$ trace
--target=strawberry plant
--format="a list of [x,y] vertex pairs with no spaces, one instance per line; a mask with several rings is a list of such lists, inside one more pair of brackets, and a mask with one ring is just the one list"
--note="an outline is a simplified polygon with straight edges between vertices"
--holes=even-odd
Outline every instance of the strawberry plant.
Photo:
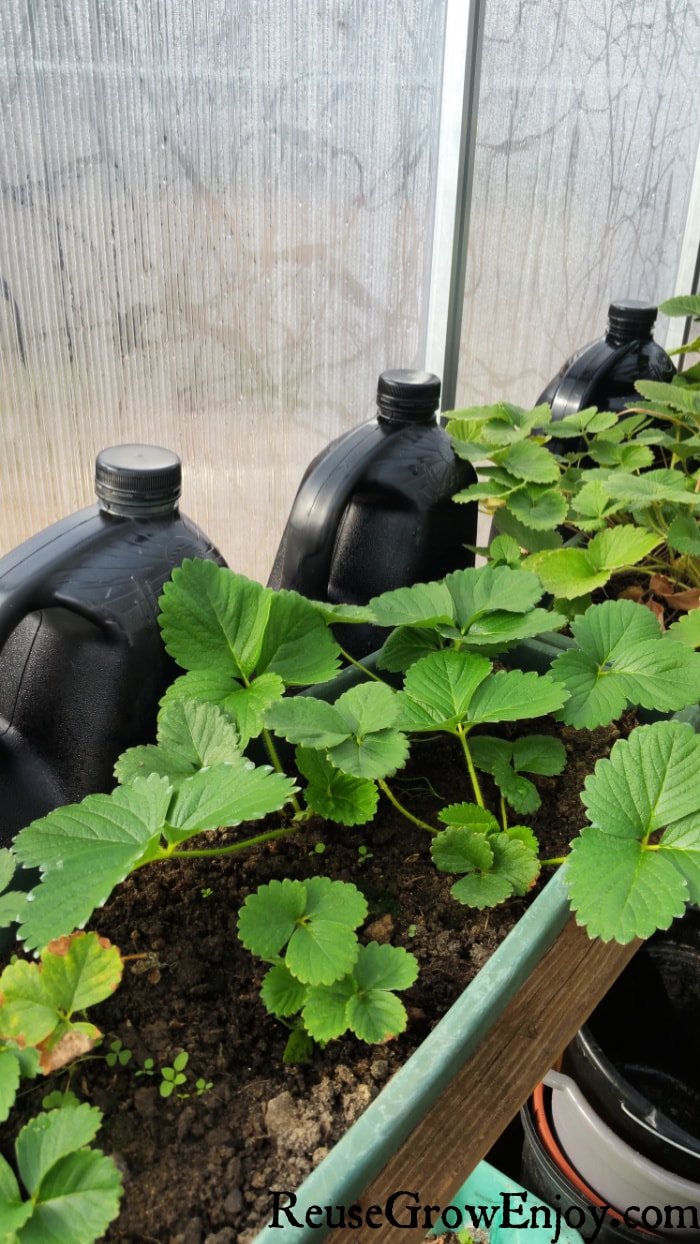
[[[590,408],[554,422],[547,404],[528,411],[505,402],[454,412],[447,425],[456,454],[479,465],[480,480],[456,498],[468,502],[478,499],[493,516],[496,528],[506,537],[492,544],[491,559],[534,571],[546,589],[572,613],[580,611],[592,592],[605,586],[612,576],[635,566],[658,597],[670,598],[677,608],[695,607],[700,601],[700,539],[697,518],[700,502],[696,482],[700,433],[700,363],[676,375],[670,385],[648,380],[638,381],[639,403],[623,416]],[[699,295],[664,302],[661,309],[667,313],[700,316]],[[698,341],[691,341],[681,352],[697,351]]]
[[[526,729],[514,744],[491,732],[501,723],[525,724],[547,715],[581,729],[611,721],[632,703],[672,712],[700,699],[700,656],[693,650],[691,633],[661,632],[654,617],[633,601],[611,601],[591,607],[574,622],[571,636],[545,674],[504,667],[511,647],[565,619],[541,606],[543,583],[531,570],[495,564],[454,573],[441,582],[387,592],[362,609],[316,605],[290,593],[276,593],[210,562],[185,562],[165,588],[161,623],[168,651],[187,669],[163,697],[156,744],[128,750],[116,764],[119,785],[111,795],[95,795],[40,819],[19,834],[14,849],[23,866],[41,868],[42,879],[19,914],[22,940],[37,949],[63,930],[85,922],[124,876],[154,861],[237,852],[300,830],[312,814],[349,826],[371,822],[381,794],[429,836],[431,854],[438,868],[461,875],[452,892],[458,900],[482,907],[528,892],[541,870],[538,843],[522,818],[536,807],[539,795],[529,775],[560,772],[566,756],[559,742]],[[456,738],[464,761],[466,799],[441,811],[432,824],[419,818],[399,797],[392,779],[404,767],[413,738],[429,734]],[[326,698],[283,693],[335,670],[341,656],[328,625],[339,619],[371,622],[391,630],[376,662],[392,682],[367,669],[365,681],[346,689],[342,672],[325,685]],[[205,831],[248,823],[274,812],[281,819],[227,843],[194,841]],[[501,805],[490,810],[483,791],[484,773],[496,783]],[[244,749],[261,745],[270,763],[254,763]]]
[[101,1237],[109,1224],[117,1215],[122,1187],[120,1174],[112,1159],[89,1146],[100,1126],[102,1114],[94,1107],[84,1103],[76,1106],[70,1105],[43,1113],[30,1120],[20,1131],[15,1144],[16,1174],[8,1161],[0,1154],[0,1221],[7,1244],[37,1244],[50,1240],[56,1244],[89,1244]]
[[288,880],[261,885],[246,901],[239,914],[238,934],[245,947],[271,965],[263,981],[261,995],[268,1012],[291,1022],[292,1030],[284,1060],[297,1062],[312,1040],[325,1043],[350,1029],[358,1038],[369,1043],[378,1043],[405,1030],[407,1019],[405,1008],[393,991],[411,986],[419,970],[415,957],[398,946],[359,943],[355,930],[367,916],[366,900],[352,884],[317,876],[303,882]]
[[[57,1094],[60,1105],[34,1117],[20,1130],[15,1146],[15,1168],[0,1154],[0,1221],[10,1244],[27,1244],[50,1239],[58,1244],[92,1244],[117,1215],[122,1179],[112,1159],[89,1147],[103,1119],[99,1111],[68,1094]],[[80,1017],[83,1011],[111,994],[121,980],[122,960],[118,950],[94,934],[76,934],[58,939],[43,950],[38,964],[18,959],[7,966],[0,976],[0,1122],[10,1117],[21,1079],[50,1074],[94,1047],[101,1038],[100,1029]]]

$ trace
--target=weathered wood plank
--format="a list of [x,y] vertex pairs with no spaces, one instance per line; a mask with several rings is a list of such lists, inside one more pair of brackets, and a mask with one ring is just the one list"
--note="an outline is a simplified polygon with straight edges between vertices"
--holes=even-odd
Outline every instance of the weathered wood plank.
[[[640,941],[625,946],[593,940],[571,919],[485,1039],[357,1202],[364,1210],[373,1205],[384,1206],[389,1196],[400,1190],[418,1194],[421,1204],[448,1205],[468,1174],[481,1161],[634,954]],[[425,1232],[422,1221],[416,1226],[390,1226],[378,1213],[366,1236],[375,1244],[385,1244],[400,1237],[403,1244],[423,1241]],[[332,1232],[326,1239],[340,1243],[340,1232]],[[403,1222],[399,1201],[395,1208],[395,1216]],[[363,1244],[365,1231],[359,1230],[357,1244]]]

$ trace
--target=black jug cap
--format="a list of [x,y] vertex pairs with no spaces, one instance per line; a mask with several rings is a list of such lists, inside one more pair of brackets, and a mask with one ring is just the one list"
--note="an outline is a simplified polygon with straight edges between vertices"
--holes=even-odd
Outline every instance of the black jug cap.
[[97,456],[95,471],[95,490],[101,508],[113,514],[129,516],[140,515],[153,515],[172,511],[177,504],[181,491],[181,461],[174,452],[158,446],[125,444],[103,449]]
[[657,316],[657,306],[652,304],[628,299],[614,301],[610,304],[608,315],[608,326],[606,336],[615,344],[622,344],[628,341],[645,338],[651,335]]
[[397,369],[382,372],[378,378],[377,391],[377,402],[380,417],[390,421],[403,422],[430,422],[439,406],[441,383],[439,377],[429,372],[416,370]]

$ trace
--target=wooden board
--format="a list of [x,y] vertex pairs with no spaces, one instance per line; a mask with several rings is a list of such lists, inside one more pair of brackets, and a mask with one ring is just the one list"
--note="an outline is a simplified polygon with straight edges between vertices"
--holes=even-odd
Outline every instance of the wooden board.
[[[356,1203],[365,1211],[373,1205],[383,1207],[390,1196],[401,1189],[419,1194],[421,1204],[447,1206],[466,1178],[481,1161],[641,945],[638,940],[625,946],[591,939],[572,917],[484,1040]],[[417,1226],[390,1226],[378,1212],[369,1228],[358,1231],[356,1244],[398,1241],[407,1244],[424,1240],[426,1232],[421,1220]],[[411,1217],[398,1200],[393,1210],[399,1221],[410,1222]],[[336,1244],[346,1239],[348,1232],[333,1231],[326,1238]]]

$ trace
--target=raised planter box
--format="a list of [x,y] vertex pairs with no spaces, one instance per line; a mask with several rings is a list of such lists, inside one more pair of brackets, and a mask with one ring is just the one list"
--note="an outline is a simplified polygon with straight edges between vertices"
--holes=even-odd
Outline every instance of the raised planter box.
[[[397,1225],[386,1220],[383,1207],[393,1195],[394,1217],[412,1221],[407,1206],[452,1204],[460,1189],[636,951],[639,942],[622,945],[591,940],[571,916],[561,873],[556,874],[440,1023],[320,1165],[293,1194],[297,1200],[275,1228],[267,1226],[258,1233],[254,1244],[307,1244],[341,1237],[340,1232],[328,1230],[325,1213],[309,1212],[312,1207],[359,1207],[364,1216],[372,1205],[380,1208],[370,1217],[371,1240],[378,1244],[396,1239]],[[417,1224],[402,1226],[400,1239],[407,1244],[423,1240],[427,1232],[419,1215]],[[401,1190],[411,1195],[396,1199]]]

